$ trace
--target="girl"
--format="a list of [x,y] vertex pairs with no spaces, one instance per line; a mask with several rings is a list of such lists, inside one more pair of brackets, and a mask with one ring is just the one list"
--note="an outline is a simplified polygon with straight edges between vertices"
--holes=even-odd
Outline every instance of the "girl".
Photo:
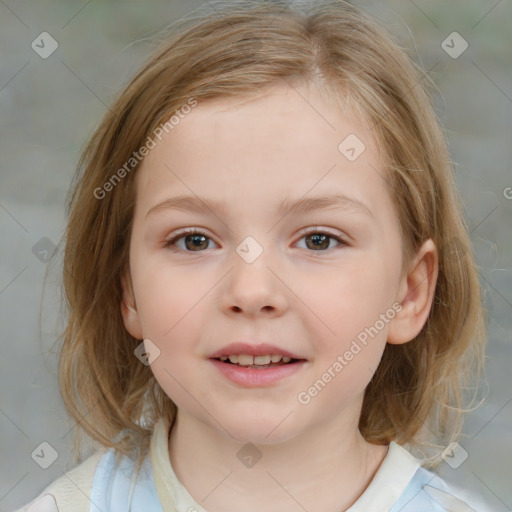
[[65,404],[78,423],[102,447],[52,484],[23,510],[212,512],[297,511],[356,512],[465,511],[482,510],[468,493],[450,487],[432,471],[444,449],[458,438],[469,379],[481,375],[484,342],[478,280],[459,206],[445,143],[425,89],[425,77],[383,29],[351,5],[336,1],[289,5],[267,2],[229,2],[176,24],[165,45],[143,67],[113,105],[82,156],[79,179],[71,199],[64,265],[64,287],[70,311],[60,361],[60,384]]

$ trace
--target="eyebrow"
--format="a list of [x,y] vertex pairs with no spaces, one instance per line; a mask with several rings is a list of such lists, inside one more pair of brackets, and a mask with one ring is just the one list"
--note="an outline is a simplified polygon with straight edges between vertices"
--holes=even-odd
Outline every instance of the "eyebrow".
[[[283,200],[278,206],[277,215],[302,214],[321,209],[337,209],[365,214],[373,218],[373,213],[367,205],[356,199],[342,194],[332,194],[313,197],[307,197],[296,200],[288,199]],[[172,209],[202,213],[209,211],[227,214],[227,210],[226,205],[216,200],[191,196],[182,195],[167,199],[151,207],[147,213],[146,218],[152,213],[159,211]]]

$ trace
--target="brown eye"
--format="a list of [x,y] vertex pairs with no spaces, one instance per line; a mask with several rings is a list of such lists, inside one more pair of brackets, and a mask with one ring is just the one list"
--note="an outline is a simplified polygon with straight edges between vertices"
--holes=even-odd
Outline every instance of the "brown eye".
[[[178,234],[166,242],[165,245],[175,252],[183,251],[184,252],[201,252],[209,248],[209,242],[213,241],[202,232],[194,230],[190,230],[183,233]],[[339,237],[328,233],[316,230],[305,234],[300,238],[306,240],[306,249],[316,252],[325,252],[329,249],[339,246],[349,245]],[[337,244],[331,247],[332,240]],[[179,243],[183,240],[184,243],[180,246]]]
[[326,252],[326,250],[332,248],[330,245],[332,240],[334,240],[338,243],[333,247],[335,247],[342,245],[347,245],[342,239],[338,237],[324,232],[318,231],[312,231],[314,232],[306,233],[301,239],[305,239],[305,244],[307,249],[318,252]]
[[[323,234],[315,234],[306,236],[306,244],[308,248],[315,249],[328,249],[330,242],[330,236]],[[307,243],[310,241],[312,243]]]
[[[165,246],[176,252],[180,251],[189,252],[199,252],[208,248],[208,243],[212,240],[201,232],[193,230],[188,231],[177,235],[166,242]],[[180,247],[177,242],[182,240],[184,241],[184,247]]]
[[208,247],[208,242],[205,243],[206,237],[202,235],[188,235],[184,237],[185,242],[185,246],[192,251],[197,251]]

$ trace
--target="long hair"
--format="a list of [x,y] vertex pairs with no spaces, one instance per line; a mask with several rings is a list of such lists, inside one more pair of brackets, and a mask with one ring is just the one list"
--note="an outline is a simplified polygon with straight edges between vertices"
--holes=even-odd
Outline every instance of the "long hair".
[[101,445],[115,447],[118,454],[130,456],[140,463],[147,452],[154,423],[163,415],[173,424],[177,407],[156,382],[150,369],[133,355],[139,342],[126,332],[121,313],[122,290],[121,279],[128,269],[128,251],[134,206],[134,176],[140,164],[134,155],[163,128],[171,129],[171,119],[186,105],[211,98],[262,97],[270,87],[284,81],[315,82],[335,106],[348,98],[369,125],[384,151],[386,176],[402,232],[404,271],[422,242],[431,237],[439,252],[439,272],[432,309],[422,330],[414,340],[401,345],[386,345],[381,362],[366,390],[358,426],[366,441],[384,445],[391,441],[416,447],[432,442],[421,438],[427,429],[441,447],[460,434],[467,390],[483,369],[485,336],[478,277],[466,226],[463,221],[446,143],[429,97],[427,76],[378,23],[342,0],[297,3],[217,1],[213,11],[200,10],[170,26],[163,34],[164,42],[118,96],[82,154],[68,208],[63,282],[69,321],[63,333],[58,377],[65,405],[82,430]]

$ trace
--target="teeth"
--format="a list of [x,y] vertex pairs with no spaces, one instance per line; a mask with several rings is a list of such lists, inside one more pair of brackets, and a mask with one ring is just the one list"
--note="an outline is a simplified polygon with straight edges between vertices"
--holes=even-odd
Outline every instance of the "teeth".
[[266,365],[270,363],[272,358],[270,355],[266,355],[262,356],[255,356],[254,359],[254,363],[252,364],[261,365]]
[[256,365],[263,366],[268,365],[272,363],[277,363],[281,361],[281,359],[283,363],[289,363],[291,360],[291,358],[287,356],[283,356],[275,354],[271,355],[267,355],[255,356],[244,354],[237,354],[233,355],[224,355],[220,357],[220,361],[226,361],[229,359],[230,362],[234,364],[238,364],[242,366],[251,366]]
[[249,355],[245,355],[243,354],[238,356],[238,364],[242,365],[243,366],[248,366],[254,364],[254,360],[253,356]]

